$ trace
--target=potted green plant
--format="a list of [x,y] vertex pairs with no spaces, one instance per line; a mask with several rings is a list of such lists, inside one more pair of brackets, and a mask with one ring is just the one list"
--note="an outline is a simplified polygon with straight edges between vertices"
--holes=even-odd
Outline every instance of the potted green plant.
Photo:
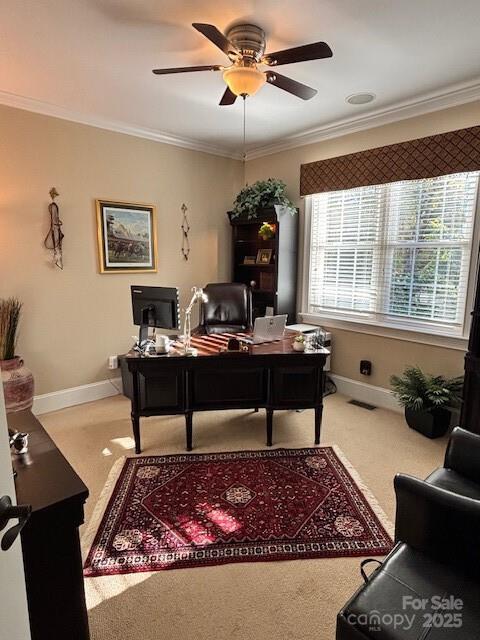
[[0,370],[4,389],[5,403],[7,412],[17,411],[30,408],[33,404],[34,382],[32,373],[25,367],[22,359],[15,354],[18,326],[22,305],[18,299],[12,297],[7,299],[0,299]]
[[305,351],[306,343],[305,336],[300,333],[295,336],[292,347],[296,351],[302,352]]
[[266,241],[271,239],[274,238],[276,230],[275,225],[267,222],[263,222],[258,232],[259,237]]
[[277,205],[288,209],[293,216],[296,212],[295,207],[286,194],[286,185],[282,180],[274,178],[269,178],[266,180],[261,180],[246,186],[240,191],[235,200],[232,212],[232,218],[240,216],[250,219],[257,217],[259,210]]
[[463,386],[463,377],[447,378],[443,376],[435,376],[425,373],[418,367],[407,367],[401,376],[392,375],[390,379],[393,394],[404,408],[406,421],[409,427],[418,431],[429,438],[435,438],[444,435],[449,428],[451,417],[451,408],[460,405]]

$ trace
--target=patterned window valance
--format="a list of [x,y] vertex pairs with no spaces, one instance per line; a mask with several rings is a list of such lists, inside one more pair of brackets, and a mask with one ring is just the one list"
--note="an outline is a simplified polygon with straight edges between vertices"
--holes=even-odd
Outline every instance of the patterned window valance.
[[407,180],[414,180],[461,172],[480,170],[480,126],[468,128],[422,138],[301,165],[300,195],[304,196],[315,193],[348,189],[363,186]]

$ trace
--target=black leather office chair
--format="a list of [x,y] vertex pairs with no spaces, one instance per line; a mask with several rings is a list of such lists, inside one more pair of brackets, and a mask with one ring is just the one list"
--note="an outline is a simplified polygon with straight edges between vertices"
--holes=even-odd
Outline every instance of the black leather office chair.
[[209,334],[229,332],[234,333],[250,331],[252,327],[252,314],[251,291],[245,284],[237,283],[209,283],[203,288],[208,297],[208,302],[202,303],[200,309],[199,332]]

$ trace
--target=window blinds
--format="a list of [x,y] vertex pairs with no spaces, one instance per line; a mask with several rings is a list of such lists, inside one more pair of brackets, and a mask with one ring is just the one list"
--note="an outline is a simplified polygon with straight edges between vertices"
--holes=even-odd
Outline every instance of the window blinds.
[[391,322],[411,325],[428,324],[449,327],[460,332],[463,327],[469,272],[473,227],[476,204],[479,172],[468,172],[426,179],[362,187],[343,191],[328,192],[311,196],[311,229],[308,310],[312,313],[325,313],[338,316],[369,319],[382,323]]

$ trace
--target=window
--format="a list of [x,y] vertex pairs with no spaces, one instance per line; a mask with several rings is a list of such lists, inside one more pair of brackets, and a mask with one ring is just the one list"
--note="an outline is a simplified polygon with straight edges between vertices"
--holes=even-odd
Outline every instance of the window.
[[328,317],[388,325],[402,328],[454,335],[463,335],[479,172],[469,172],[428,179],[371,186],[310,196],[310,254],[306,301],[307,313]]

